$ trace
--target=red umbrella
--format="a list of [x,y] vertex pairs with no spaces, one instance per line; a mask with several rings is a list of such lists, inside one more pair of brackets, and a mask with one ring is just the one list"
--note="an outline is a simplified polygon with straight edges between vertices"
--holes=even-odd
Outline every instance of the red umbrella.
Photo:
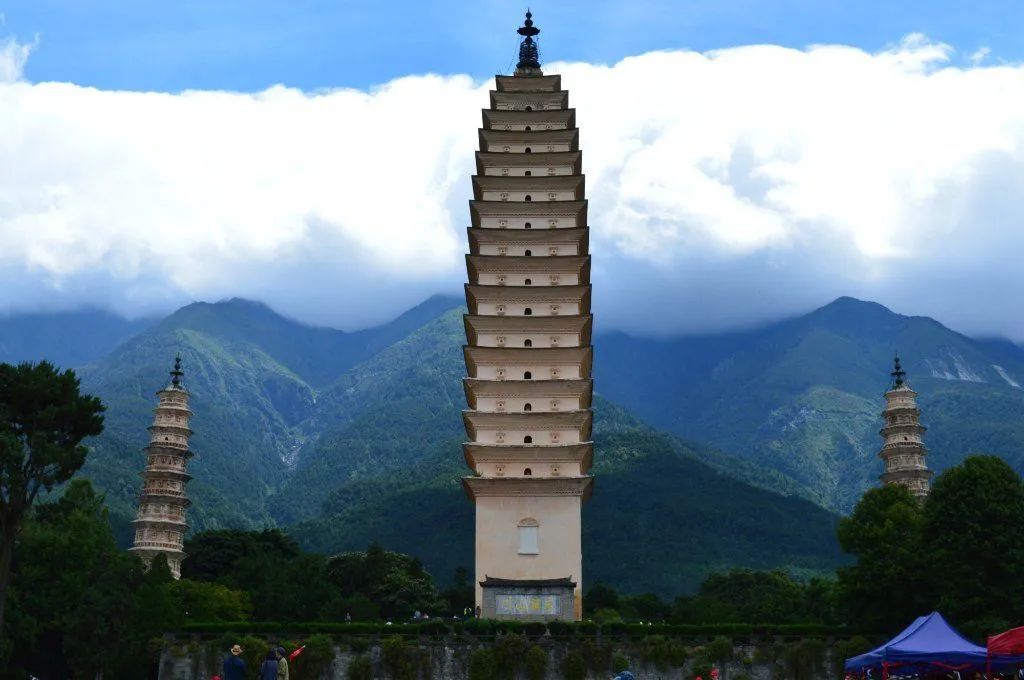
[[306,646],[304,645],[293,651],[288,657],[288,661],[292,661],[300,655],[304,650]]

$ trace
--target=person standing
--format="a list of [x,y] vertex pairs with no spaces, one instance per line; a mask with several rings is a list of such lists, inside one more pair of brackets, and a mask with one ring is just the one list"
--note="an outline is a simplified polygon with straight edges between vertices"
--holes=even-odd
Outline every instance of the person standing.
[[236,644],[230,648],[230,654],[225,658],[222,668],[222,676],[223,680],[246,680],[246,665],[244,660],[241,656],[243,649]]
[[278,657],[276,649],[271,649],[268,653],[260,668],[259,680],[278,680]]
[[278,647],[274,650],[277,656],[277,673],[276,680],[289,680],[289,668],[287,655],[285,649],[282,647]]

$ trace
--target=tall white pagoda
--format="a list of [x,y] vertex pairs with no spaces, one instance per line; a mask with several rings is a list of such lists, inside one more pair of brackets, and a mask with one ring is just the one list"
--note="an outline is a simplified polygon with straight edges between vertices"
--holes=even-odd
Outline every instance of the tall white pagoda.
[[592,359],[587,207],[575,115],[558,75],[542,74],[535,38],[539,32],[527,11],[515,75],[498,77],[483,117],[470,212],[465,359],[467,368],[464,455],[474,474],[464,478],[464,488],[476,507],[475,548],[477,612],[485,618],[579,620],[582,613],[581,505],[591,494]]
[[928,495],[933,472],[928,469],[926,459],[927,451],[923,443],[923,435],[927,428],[920,424],[920,411],[916,404],[917,393],[906,383],[906,373],[901,366],[900,359],[896,355],[894,369],[891,374],[893,380],[890,388],[884,395],[887,403],[883,415],[886,424],[880,431],[884,444],[878,455],[884,460],[885,470],[879,479],[885,484],[899,484],[908,488],[915,497],[922,499]]
[[182,384],[181,358],[177,356],[169,385],[157,393],[159,400],[150,430],[150,444],[146,449],[147,463],[142,475],[143,483],[135,525],[134,546],[130,549],[139,555],[148,566],[157,555],[164,554],[173,577],[180,578],[181,563],[185,557],[183,549],[184,536],[187,529],[185,511],[189,504],[186,492],[186,483],[192,478],[186,472],[186,464],[192,454],[189,448],[189,438],[192,432],[189,423],[192,413],[188,408],[189,394]]

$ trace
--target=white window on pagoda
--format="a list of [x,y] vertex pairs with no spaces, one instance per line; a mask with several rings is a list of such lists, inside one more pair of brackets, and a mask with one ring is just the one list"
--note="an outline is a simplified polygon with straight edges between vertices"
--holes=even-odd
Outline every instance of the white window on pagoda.
[[551,228],[556,228],[558,224],[558,220],[557,218],[553,218],[548,220],[550,229]]
[[547,174],[550,175],[555,175],[557,170],[553,167],[548,167],[547,170]]
[[553,246],[549,248],[549,254],[552,256],[556,256],[558,253],[558,247],[554,246]]
[[549,280],[551,285],[558,285],[560,278],[559,280],[559,275],[555,274],[553,274],[549,276]]
[[502,192],[501,191],[500,196],[501,201],[507,201],[509,200],[509,196],[508,192]]
[[518,523],[519,542],[518,549],[518,554],[529,555],[535,555],[539,554],[539,523],[534,518],[525,518]]
[[501,168],[501,175],[504,176],[508,176],[509,174],[509,168]]

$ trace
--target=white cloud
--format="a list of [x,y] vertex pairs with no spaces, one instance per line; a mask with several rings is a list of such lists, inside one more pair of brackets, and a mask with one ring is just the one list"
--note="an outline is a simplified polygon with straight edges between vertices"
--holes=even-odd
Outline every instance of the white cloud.
[[[800,311],[844,293],[873,298],[909,313],[931,314],[973,332],[1005,333],[1024,339],[1024,320],[1012,318],[1005,292],[1024,290],[1021,190],[1024,186],[1024,69],[1013,65],[950,67],[951,48],[914,34],[878,54],[830,44],[798,50],[762,45],[699,53],[679,51],[642,54],[613,65],[557,64],[547,70],[561,73],[580,123],[595,253],[595,300],[606,326],[665,331],[713,329]],[[368,92],[341,89],[310,94],[279,86],[260,93],[194,92],[175,94],[101,91],[64,83],[29,83],[21,79],[29,48],[8,41],[0,49],[0,307],[15,308],[88,302],[134,313],[187,301],[239,295],[260,299],[303,319],[348,327],[383,320],[436,289],[456,290],[464,274],[461,263],[477,125],[491,85],[463,77],[409,76]]]
[[991,49],[986,46],[982,46],[969,55],[968,59],[972,65],[977,66],[981,64],[991,53]]
[[[0,39],[0,84],[16,82],[22,78],[24,66],[34,45],[20,43],[12,38]],[[4,16],[0,13],[0,27],[4,26]]]

